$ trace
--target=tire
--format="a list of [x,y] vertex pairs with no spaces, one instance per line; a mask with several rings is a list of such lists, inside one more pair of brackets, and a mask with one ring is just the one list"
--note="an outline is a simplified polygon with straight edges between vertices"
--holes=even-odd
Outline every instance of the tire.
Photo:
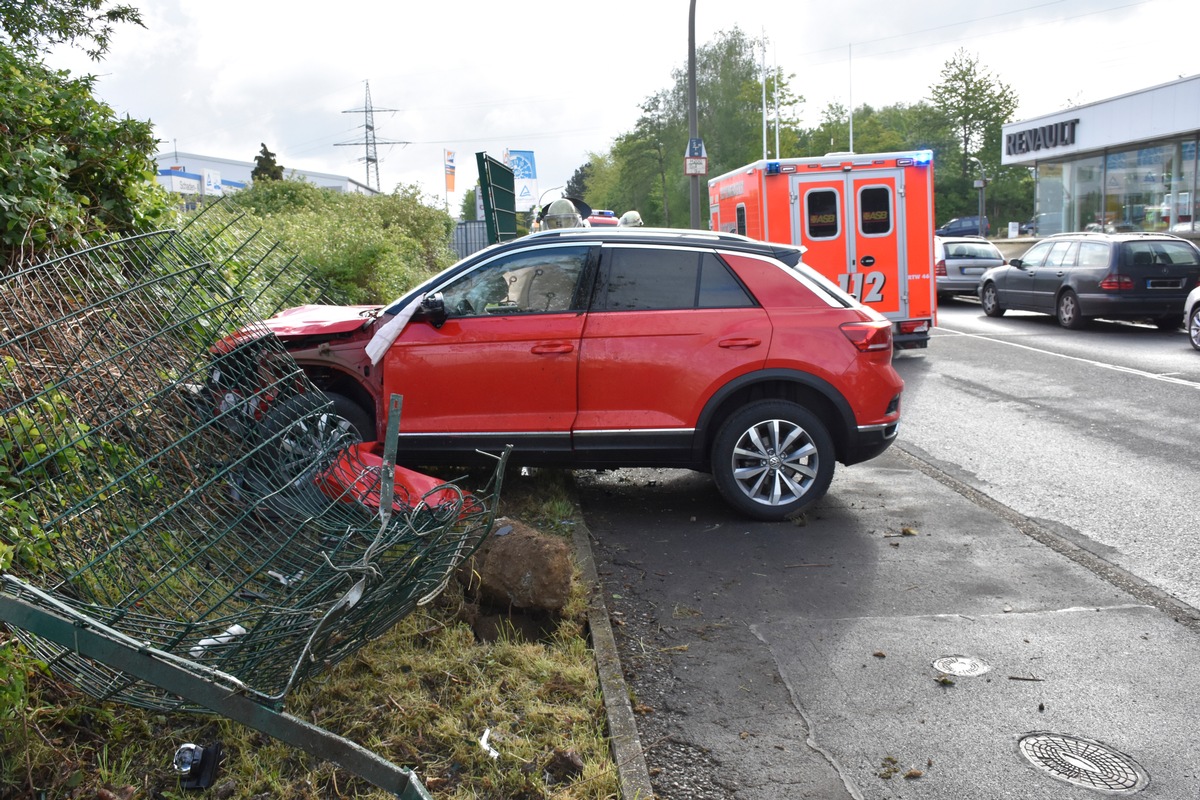
[[259,469],[268,468],[281,480],[293,481],[311,472],[333,452],[362,440],[351,422],[338,414],[327,397],[319,392],[309,392],[289,398],[269,408],[259,427]]
[[1007,309],[1001,305],[995,283],[989,282],[983,286],[980,297],[983,310],[986,315],[990,317],[999,317],[1003,316]]
[[779,400],[764,400],[749,404],[731,416],[721,427],[714,441],[711,459],[711,469],[717,488],[728,503],[743,514],[763,521],[780,521],[800,513],[825,495],[834,474],[835,456],[833,442],[825,426],[816,415],[798,404]]
[[1198,305],[1190,311],[1188,321],[1187,330],[1192,347],[1197,350],[1200,350],[1200,305]]
[[1087,319],[1081,315],[1078,299],[1074,292],[1068,288],[1060,294],[1056,303],[1056,317],[1059,324],[1064,328],[1076,330],[1086,327]]
[[366,442],[377,440],[377,434],[370,415],[355,401],[344,395],[332,392],[324,392],[325,397],[333,403],[335,413],[348,421],[361,440]]

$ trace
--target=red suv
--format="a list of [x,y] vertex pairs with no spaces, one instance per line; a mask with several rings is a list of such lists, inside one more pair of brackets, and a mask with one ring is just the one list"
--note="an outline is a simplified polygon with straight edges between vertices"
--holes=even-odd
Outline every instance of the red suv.
[[386,307],[305,306],[283,312],[265,322],[342,415],[368,439],[384,436],[389,397],[403,396],[398,460],[409,465],[469,464],[512,443],[512,463],[573,468],[680,467],[711,472],[725,500],[750,517],[779,521],[822,498],[832,479],[835,460],[849,465],[877,456],[893,442],[899,421],[902,382],[892,367],[891,324],[802,263],[800,247],[754,241],[734,234],[643,228],[576,228],[541,232],[475,253]]

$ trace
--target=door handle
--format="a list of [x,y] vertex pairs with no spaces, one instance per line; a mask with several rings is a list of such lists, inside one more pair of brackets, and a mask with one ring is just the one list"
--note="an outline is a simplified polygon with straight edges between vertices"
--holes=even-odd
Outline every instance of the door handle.
[[760,346],[761,340],[757,338],[752,338],[746,337],[744,338],[733,338],[720,340],[718,344],[720,347],[730,349],[743,349]]
[[573,344],[569,342],[561,342],[557,343],[545,343],[534,345],[531,349],[532,354],[561,354],[573,352],[574,348]]

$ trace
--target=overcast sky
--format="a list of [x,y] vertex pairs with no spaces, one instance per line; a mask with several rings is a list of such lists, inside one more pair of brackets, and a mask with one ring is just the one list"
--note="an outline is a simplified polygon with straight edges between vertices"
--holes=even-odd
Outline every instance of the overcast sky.
[[[672,71],[686,69],[689,0],[596,3],[499,3],[494,0],[447,0],[439,4],[353,0],[319,4],[277,0],[131,0],[142,9],[146,29],[121,26],[104,61],[96,64],[73,52],[57,51],[47,59],[52,66],[98,75],[97,94],[119,113],[152,121],[163,148],[251,162],[264,141],[284,167],[335,173],[366,182],[364,109],[369,81],[383,191],[414,183],[433,199],[446,199],[442,152],[457,152],[457,190],[448,197],[453,212],[476,179],[475,152],[501,158],[505,149],[534,151],[540,192],[563,185],[592,152],[606,152],[616,136],[634,129],[644,99],[673,84]],[[1017,92],[1021,120],[1200,73],[1194,38],[1200,24],[1198,0],[980,0],[968,4],[950,0],[842,0],[837,3],[696,0],[697,47],[736,27],[752,37],[767,37],[767,67],[777,64],[805,102],[798,110],[803,125],[816,125],[828,102],[878,106],[924,100],[948,59],[961,47]]]

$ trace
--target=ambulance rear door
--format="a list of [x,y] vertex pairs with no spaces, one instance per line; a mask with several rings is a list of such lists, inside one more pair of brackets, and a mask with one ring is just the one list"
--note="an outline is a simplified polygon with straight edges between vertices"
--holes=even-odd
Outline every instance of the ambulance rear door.
[[793,220],[796,242],[809,248],[804,257],[805,263],[835,281],[847,292],[894,321],[907,318],[909,314],[905,242],[904,171],[897,167],[792,175]]

